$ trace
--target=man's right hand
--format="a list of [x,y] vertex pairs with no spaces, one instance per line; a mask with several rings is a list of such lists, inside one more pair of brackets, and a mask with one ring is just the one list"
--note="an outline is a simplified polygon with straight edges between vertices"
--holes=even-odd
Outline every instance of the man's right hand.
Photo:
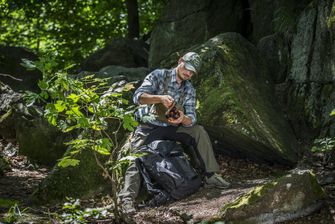
[[156,95],[145,93],[143,93],[140,97],[139,101],[141,105],[142,104],[156,104],[161,103],[165,107],[168,109],[173,106],[174,98],[169,95]]
[[165,107],[169,109],[172,105],[173,106],[174,99],[169,95],[161,95],[161,102]]

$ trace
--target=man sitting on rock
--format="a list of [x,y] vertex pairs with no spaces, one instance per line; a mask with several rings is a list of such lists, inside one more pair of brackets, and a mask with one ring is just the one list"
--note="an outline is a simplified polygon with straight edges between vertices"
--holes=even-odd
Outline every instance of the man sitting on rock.
[[[189,80],[193,75],[198,74],[201,62],[198,54],[193,52],[189,52],[179,59],[177,67],[170,70],[164,69],[157,69],[150,73],[144,80],[142,84],[135,92],[133,98],[135,103],[141,105],[139,109],[135,114],[140,123],[135,132],[131,144],[132,148],[137,148],[142,145],[148,144],[153,141],[158,140],[168,140],[177,141],[187,146],[191,146],[199,156],[205,170],[205,186],[210,187],[227,188],[231,185],[222,178],[219,172],[219,166],[215,158],[210,140],[208,134],[202,126],[196,124],[196,114],[195,110],[196,102],[196,96],[194,88]],[[119,195],[123,205],[124,212],[129,213],[135,212],[134,201],[138,195],[140,188],[140,174],[138,169],[134,162],[125,173],[125,184]]]

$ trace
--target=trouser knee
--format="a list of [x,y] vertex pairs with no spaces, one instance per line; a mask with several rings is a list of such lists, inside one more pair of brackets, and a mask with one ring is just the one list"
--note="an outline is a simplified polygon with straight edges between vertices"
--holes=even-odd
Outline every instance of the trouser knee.
[[192,127],[192,131],[195,136],[199,135],[203,135],[205,132],[206,134],[206,132],[203,126],[199,125],[195,125]]

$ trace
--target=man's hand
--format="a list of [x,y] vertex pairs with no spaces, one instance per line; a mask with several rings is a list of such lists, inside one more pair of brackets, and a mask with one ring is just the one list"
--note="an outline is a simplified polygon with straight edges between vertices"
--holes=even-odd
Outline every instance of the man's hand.
[[172,106],[173,106],[174,99],[169,95],[161,95],[161,103],[168,109]]
[[184,111],[178,110],[180,116],[178,116],[180,117],[176,119],[170,118],[169,117],[168,122],[173,125],[178,125],[183,122],[183,121],[185,117],[184,113],[182,112]]
[[184,112],[180,110],[178,110],[180,117],[176,119],[170,118],[168,119],[168,123],[172,125],[177,125],[181,124],[185,126],[188,126],[192,124],[192,119],[184,114]]
[[160,103],[162,104],[168,109],[173,106],[174,99],[169,95],[156,95],[145,93],[144,93],[140,96],[139,100],[140,104],[156,104]]

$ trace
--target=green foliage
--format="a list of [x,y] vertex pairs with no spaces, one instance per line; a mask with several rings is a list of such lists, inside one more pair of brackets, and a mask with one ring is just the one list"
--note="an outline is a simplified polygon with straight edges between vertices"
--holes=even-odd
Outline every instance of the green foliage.
[[[94,51],[101,48],[115,37],[127,36],[127,14],[125,1],[91,0],[85,1],[76,0],[72,1],[46,1],[32,0],[28,1],[14,0],[2,0],[0,3],[0,44],[4,45],[19,46],[23,46],[34,50],[38,53],[43,52],[54,52],[62,62],[67,61],[71,61],[78,62]],[[142,36],[150,31],[154,23],[157,19],[160,11],[166,0],[151,0],[147,1],[141,0],[137,3],[139,7],[140,29]]]
[[[128,100],[124,98],[124,94],[134,88],[132,84],[120,83],[115,83],[110,87],[107,82],[109,80],[96,78],[92,75],[80,78],[70,77],[65,70],[55,71],[56,64],[52,62],[52,58],[43,58],[39,61],[35,62],[25,60],[23,64],[30,69],[35,68],[39,69],[43,73],[43,77],[38,84],[41,90],[40,94],[28,92],[24,95],[28,106],[37,103],[44,105],[44,115],[50,124],[57,127],[63,132],[74,132],[80,135],[76,138],[66,143],[72,149],[70,153],[65,156],[59,161],[58,166],[65,168],[65,167],[78,165],[80,161],[75,157],[84,150],[92,150],[98,164],[111,181],[113,192],[114,204],[117,205],[116,199],[119,188],[120,181],[126,167],[125,164],[129,163],[128,150],[120,151],[120,147],[118,144],[118,134],[123,126],[124,130],[133,131],[138,124],[133,117],[135,107],[128,104]],[[95,154],[110,156],[109,162],[111,175]],[[115,211],[115,216],[117,216],[118,211]]]
[[11,206],[7,213],[5,215],[3,219],[3,222],[8,224],[15,223],[21,219],[22,220],[24,216],[24,214],[27,210],[27,208],[26,208],[21,211],[18,206],[17,204],[13,204],[15,205]]
[[315,140],[312,148],[311,149],[312,152],[329,152],[335,150],[335,138],[324,138],[322,139],[317,139]]
[[74,159],[68,156],[63,157],[59,162],[58,165],[61,167],[65,168],[71,166],[75,166],[79,165],[80,160]]
[[[335,137],[331,137],[329,138],[316,139],[315,138],[314,143],[311,149],[312,152],[328,152],[335,151]],[[335,116],[335,110],[334,108],[330,114],[330,116]]]
[[50,124],[57,126],[62,132],[69,132],[74,130],[78,130],[85,134],[81,138],[75,139],[66,144],[77,150],[73,151],[71,157],[64,157],[59,164],[61,166],[77,165],[78,161],[71,158],[78,154],[82,149],[89,148],[103,155],[111,155],[110,150],[115,145],[108,131],[110,127],[108,120],[122,124],[123,128],[127,130],[132,131],[137,124],[133,117],[134,107],[128,105],[128,101],[123,98],[123,92],[127,92],[131,89],[130,84],[125,85],[122,90],[118,89],[119,92],[114,91],[113,87],[107,91],[104,91],[108,88],[107,79],[100,79],[96,78],[92,75],[77,79],[70,77],[65,71],[58,71],[54,73],[51,59],[42,58],[41,60],[35,63],[30,61],[25,60],[24,63],[28,68],[38,68],[43,74],[43,79],[39,81],[38,85],[41,91],[38,95],[28,91],[25,97],[28,106],[38,102],[45,102],[44,114]]
[[82,209],[81,206],[80,201],[79,199],[67,198],[67,202],[65,202],[62,208],[63,212],[61,215],[56,214],[55,217],[58,220],[62,223],[79,223],[77,224],[85,223],[89,223],[93,220],[105,219],[112,216],[112,214],[109,208],[90,208]]
[[0,208],[9,208],[17,204],[18,202],[16,200],[6,199],[0,198]]

